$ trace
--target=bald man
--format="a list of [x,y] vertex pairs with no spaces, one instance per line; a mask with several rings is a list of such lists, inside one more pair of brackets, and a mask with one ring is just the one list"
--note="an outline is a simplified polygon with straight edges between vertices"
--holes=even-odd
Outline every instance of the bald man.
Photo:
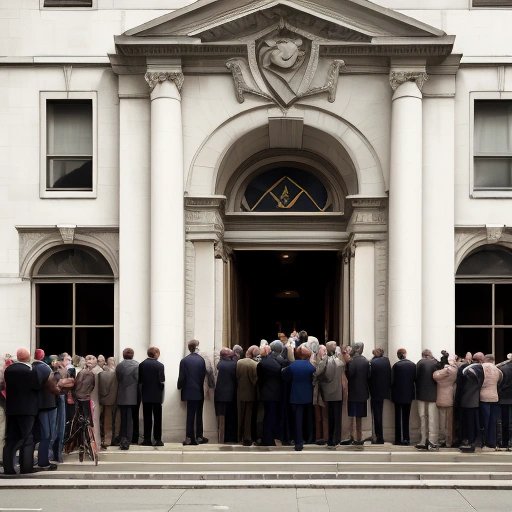
[[41,383],[38,378],[30,363],[30,352],[24,348],[20,348],[17,352],[15,362],[5,369],[4,377],[7,392],[6,397],[6,414],[7,418],[6,437],[3,456],[4,475],[16,475],[15,466],[16,450],[20,451],[19,457],[20,469],[20,474],[32,473],[34,460],[33,455],[34,450],[33,429],[38,410],[38,392],[41,387]]

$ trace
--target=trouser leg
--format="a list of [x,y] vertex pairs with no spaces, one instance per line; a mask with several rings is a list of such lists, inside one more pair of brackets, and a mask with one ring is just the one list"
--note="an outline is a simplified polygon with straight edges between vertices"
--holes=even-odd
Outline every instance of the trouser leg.
[[302,448],[304,443],[303,438],[303,431],[304,409],[304,405],[300,404],[292,404],[292,409],[294,413],[295,435],[295,447]]
[[153,431],[154,439],[158,442],[162,440],[162,404],[158,403],[154,403],[152,409],[153,407]]
[[437,407],[435,402],[427,402],[428,422],[428,438],[431,443],[437,445],[438,443],[438,428],[439,430],[438,412]]
[[371,400],[371,405],[373,422],[376,439],[378,441],[383,441],[383,400]]
[[195,400],[188,400],[187,403],[186,431],[186,437],[191,439],[192,441],[196,441],[194,426],[195,419],[199,401]]
[[197,407],[196,414],[196,439],[200,437],[203,437],[203,405],[204,401],[200,400]]
[[20,474],[29,473],[33,472],[33,468],[34,460],[33,456],[34,452],[33,429],[35,421],[35,416],[19,416],[18,424],[21,437],[21,443],[18,443],[19,448],[19,452]]
[[400,445],[403,439],[402,436],[402,406],[399,404],[394,403],[395,423],[395,444]]
[[152,420],[152,403],[142,403],[143,413],[143,425],[144,431],[143,436],[144,442],[151,442],[153,421]]
[[428,435],[427,412],[427,403],[424,401],[418,400],[417,404],[418,408],[418,412],[420,421],[420,444],[425,446],[427,439]]

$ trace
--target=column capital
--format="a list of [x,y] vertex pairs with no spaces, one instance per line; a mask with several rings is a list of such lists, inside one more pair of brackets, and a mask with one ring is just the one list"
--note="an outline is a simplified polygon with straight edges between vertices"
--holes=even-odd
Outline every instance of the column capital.
[[394,92],[401,85],[407,82],[415,82],[419,90],[421,91],[425,82],[430,78],[425,71],[411,71],[395,70],[391,70],[389,75],[390,85]]
[[162,83],[166,81],[174,82],[180,93],[184,82],[184,74],[180,71],[148,71],[145,75],[145,79],[152,93],[157,84]]

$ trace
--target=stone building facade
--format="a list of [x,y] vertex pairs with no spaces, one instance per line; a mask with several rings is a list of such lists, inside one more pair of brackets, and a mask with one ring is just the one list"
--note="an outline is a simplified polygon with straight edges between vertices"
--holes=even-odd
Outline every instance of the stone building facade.
[[[363,340],[367,356],[375,346],[383,346],[393,359],[397,348],[405,345],[412,360],[420,359],[421,349],[495,352],[498,360],[512,350],[512,252],[512,78],[512,64],[508,40],[512,3],[505,0],[409,0],[311,0],[198,0],[5,0],[0,8],[0,88],[0,351],[12,352],[20,345],[41,346],[48,352],[102,353],[119,357],[124,347],[131,346],[140,361],[150,345],[160,346],[167,371],[165,422],[168,440],[182,439],[183,417],[174,383],[187,338],[197,338],[210,358],[222,345],[249,345],[298,328],[346,344]],[[212,429],[214,414],[206,413]]]

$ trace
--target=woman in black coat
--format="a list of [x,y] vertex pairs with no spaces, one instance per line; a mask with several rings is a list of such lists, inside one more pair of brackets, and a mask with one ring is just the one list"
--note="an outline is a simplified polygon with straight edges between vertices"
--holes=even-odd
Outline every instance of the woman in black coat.
[[237,397],[236,392],[237,388],[236,369],[237,361],[234,357],[234,352],[228,348],[223,348],[220,352],[220,359],[217,365],[217,379],[214,397],[215,409],[218,425],[218,439],[220,444],[228,442],[233,443],[237,442],[236,431],[237,433]]

